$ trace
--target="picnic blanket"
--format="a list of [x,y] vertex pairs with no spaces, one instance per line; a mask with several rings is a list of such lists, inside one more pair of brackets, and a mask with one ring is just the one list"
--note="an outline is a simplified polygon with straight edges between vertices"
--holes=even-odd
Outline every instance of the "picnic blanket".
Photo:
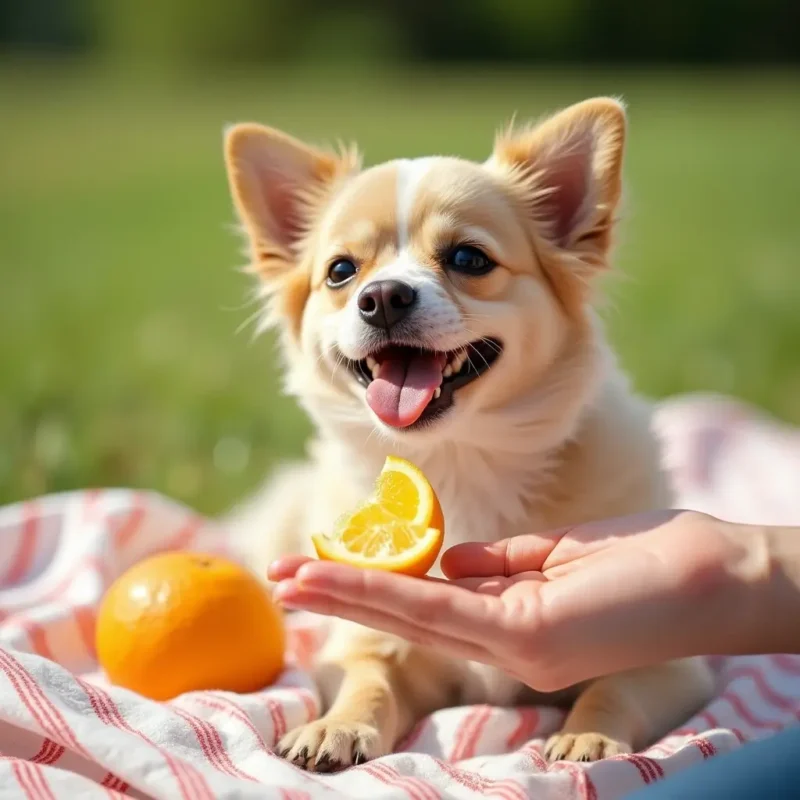
[[[394,754],[336,775],[309,775],[275,756],[271,748],[286,730],[319,716],[319,698],[305,666],[325,635],[325,620],[305,613],[290,616],[290,665],[276,685],[246,697],[219,691],[189,693],[168,703],[155,703],[126,690],[106,685],[97,672],[93,643],[95,611],[104,589],[122,570],[151,553],[174,548],[218,549],[222,539],[214,523],[159,495],[125,490],[102,490],[45,497],[0,509],[0,797],[59,798],[125,797],[154,798],[346,798],[424,800],[439,798],[562,799],[611,800],[702,760],[781,730],[800,719],[800,657],[784,655],[714,659],[719,691],[706,708],[645,752],[590,764],[546,764],[542,756],[543,739],[558,727],[562,713],[550,708],[501,709],[484,706],[444,709],[420,723]],[[665,443],[665,455],[683,505],[742,521],[800,524],[800,434],[727,399],[691,396],[662,404],[656,422]]]

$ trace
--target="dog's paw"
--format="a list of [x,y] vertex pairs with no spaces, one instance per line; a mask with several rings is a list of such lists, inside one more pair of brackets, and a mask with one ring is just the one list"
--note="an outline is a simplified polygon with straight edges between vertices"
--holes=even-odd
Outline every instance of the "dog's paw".
[[339,771],[353,765],[360,764],[386,754],[378,729],[361,723],[324,718],[301,726],[287,733],[279,742],[276,749],[280,755],[303,769],[319,773]]
[[549,738],[545,746],[545,756],[550,761],[594,762],[609,757],[632,752],[630,745],[624,742],[620,742],[598,733],[585,733],[581,734],[563,733],[558,733]]

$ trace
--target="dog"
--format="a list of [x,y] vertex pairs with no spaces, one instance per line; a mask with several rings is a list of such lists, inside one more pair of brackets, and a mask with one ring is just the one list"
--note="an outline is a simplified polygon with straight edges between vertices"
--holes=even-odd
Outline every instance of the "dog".
[[[650,406],[633,394],[607,343],[596,309],[598,279],[607,271],[620,198],[627,123],[624,107],[614,99],[595,98],[574,105],[535,124],[509,127],[497,134],[491,154],[483,164],[450,157],[396,160],[363,169],[357,149],[320,150],[274,129],[246,122],[227,129],[224,149],[231,194],[244,231],[264,313],[263,325],[278,330],[288,391],[306,411],[317,429],[306,461],[285,467],[262,493],[233,512],[226,522],[247,561],[263,571],[270,560],[288,553],[310,553],[310,534],[325,530],[367,496],[388,453],[407,458],[424,470],[440,499],[447,522],[446,544],[496,539],[668,506],[672,500],[650,424]],[[322,718],[289,732],[278,745],[279,753],[310,771],[332,771],[384,755],[421,717],[446,706],[477,703],[504,705],[544,699],[492,667],[455,660],[380,632],[337,619],[319,659],[318,676],[325,712]],[[561,731],[548,740],[544,751],[550,760],[590,761],[640,749],[685,719],[711,696],[712,679],[704,660],[689,659],[605,677],[560,695],[572,704]]]

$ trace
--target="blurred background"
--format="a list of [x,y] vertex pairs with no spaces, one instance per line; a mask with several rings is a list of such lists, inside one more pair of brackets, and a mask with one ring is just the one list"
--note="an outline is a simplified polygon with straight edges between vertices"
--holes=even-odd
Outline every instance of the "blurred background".
[[535,116],[598,92],[622,96],[629,103],[628,201],[616,263],[624,277],[612,284],[605,314],[613,341],[639,389],[655,398],[698,389],[734,394],[800,424],[800,5],[794,0],[518,0],[158,0],[0,0],[0,503],[65,488],[118,485],[154,488],[209,513],[220,511],[257,484],[276,459],[301,453],[308,426],[290,401],[282,397],[270,337],[254,338],[248,280],[235,270],[242,263],[221,160],[221,130],[229,122],[253,118],[315,141],[358,140],[370,164],[391,157],[438,153],[484,158],[496,128],[513,114]]

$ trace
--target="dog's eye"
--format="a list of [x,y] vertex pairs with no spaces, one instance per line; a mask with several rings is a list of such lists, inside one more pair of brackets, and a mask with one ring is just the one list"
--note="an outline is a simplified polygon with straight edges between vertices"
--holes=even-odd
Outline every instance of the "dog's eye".
[[446,265],[450,268],[468,275],[482,275],[487,273],[493,269],[495,265],[489,257],[482,251],[478,248],[470,245],[461,245],[452,249],[447,255],[445,261]]
[[348,281],[356,275],[357,271],[356,265],[350,259],[338,259],[330,265],[328,272],[327,283],[329,286],[337,288]]

